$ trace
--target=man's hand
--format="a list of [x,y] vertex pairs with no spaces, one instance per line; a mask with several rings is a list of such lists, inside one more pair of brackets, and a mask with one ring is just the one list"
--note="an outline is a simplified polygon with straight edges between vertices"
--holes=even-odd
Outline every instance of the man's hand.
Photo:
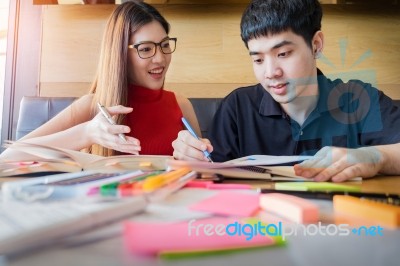
[[297,175],[312,179],[315,181],[327,181],[331,179],[334,182],[341,182],[356,177],[361,177],[366,178],[376,176],[383,166],[383,156],[377,147],[365,147],[356,149],[352,149],[332,147],[325,147],[316,153],[314,157],[294,166],[295,173]]

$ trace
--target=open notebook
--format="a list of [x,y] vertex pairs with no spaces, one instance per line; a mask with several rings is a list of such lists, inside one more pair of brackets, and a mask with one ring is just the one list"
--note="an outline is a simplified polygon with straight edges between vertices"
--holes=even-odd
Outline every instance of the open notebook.
[[21,154],[18,161],[12,161],[0,162],[0,176],[32,175],[36,173],[65,172],[76,172],[84,170],[93,170],[105,172],[116,172],[134,170],[166,170],[166,160],[171,158],[171,156],[147,155],[121,155],[105,157],[78,151],[42,145],[23,142],[16,142],[6,141],[5,147],[19,151]]
[[191,161],[169,160],[167,161],[167,165],[173,169],[176,169],[182,167],[190,167],[191,169],[200,173],[211,174],[220,174],[226,177],[236,178],[251,179],[278,180],[294,180],[292,179],[306,180],[302,177],[296,176],[292,166],[276,166],[279,165],[299,162],[312,157],[310,156],[282,156],[260,155],[252,155],[220,163],[216,162],[212,163],[200,161]]
[[[311,181],[301,176],[297,176],[294,171],[293,166],[287,166],[287,164],[293,164],[312,158],[312,156],[301,156],[297,155],[293,156],[282,156],[260,155],[251,155],[220,163],[216,162],[213,163],[201,161],[191,161],[169,160],[168,159],[167,164],[170,168],[175,169],[186,166],[191,168],[191,169],[200,173],[211,174],[220,174],[228,178],[251,179],[256,179],[278,181],[292,181],[296,180],[301,181]],[[361,178],[357,177],[348,181],[357,181],[362,180]]]

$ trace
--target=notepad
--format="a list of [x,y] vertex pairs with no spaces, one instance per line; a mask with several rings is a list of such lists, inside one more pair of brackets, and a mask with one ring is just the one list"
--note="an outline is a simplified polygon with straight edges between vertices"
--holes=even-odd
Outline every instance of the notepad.
[[310,201],[295,196],[278,193],[271,193],[267,194],[260,195],[260,207],[264,210],[275,213],[291,221],[298,223],[314,223],[318,222],[319,218],[319,210],[317,206]]
[[351,215],[360,219],[364,219],[373,222],[377,223],[382,226],[387,226],[393,228],[400,227],[400,206],[396,206],[370,200],[350,196],[338,195],[333,196],[333,204],[335,213],[342,213]]
[[203,211],[212,213],[220,215],[227,215],[248,217],[255,213],[259,208],[259,193],[244,193],[233,191],[221,191],[215,195],[201,201],[195,204],[190,206],[190,209],[198,211]]
[[[205,250],[231,249],[265,245],[266,246],[275,244],[274,238],[268,236],[256,235],[250,240],[246,240],[246,236],[237,234],[232,236],[225,233],[223,235],[215,233],[215,229],[219,226],[218,232],[222,232],[221,228],[238,221],[232,218],[215,217],[211,218],[198,220],[189,224],[189,222],[173,223],[141,223],[129,221],[124,223],[124,240],[126,248],[131,252],[140,254],[155,255],[162,253],[174,252],[185,252]],[[206,229],[208,233],[204,233]]]

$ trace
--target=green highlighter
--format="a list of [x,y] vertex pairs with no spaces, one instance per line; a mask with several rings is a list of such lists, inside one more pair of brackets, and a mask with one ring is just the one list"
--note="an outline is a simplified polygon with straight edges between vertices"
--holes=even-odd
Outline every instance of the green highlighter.
[[275,189],[279,192],[278,190],[282,190],[305,191],[331,191],[352,192],[358,192],[362,189],[358,186],[353,186],[347,185],[328,182],[283,182],[281,183],[276,183],[275,185]]
[[158,256],[162,259],[174,260],[177,259],[183,259],[193,257],[199,257],[217,255],[224,255],[233,253],[253,250],[258,249],[263,249],[268,248],[274,246],[260,245],[255,245],[245,247],[247,246],[233,248],[207,249],[202,250],[180,251],[164,251],[159,253]]

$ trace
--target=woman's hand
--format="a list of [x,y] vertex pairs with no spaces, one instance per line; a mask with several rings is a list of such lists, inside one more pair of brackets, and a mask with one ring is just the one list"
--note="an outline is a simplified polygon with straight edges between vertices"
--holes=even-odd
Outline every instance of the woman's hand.
[[192,161],[196,160],[201,161],[209,161],[209,159],[204,155],[203,151],[207,150],[208,152],[212,152],[213,148],[208,139],[202,139],[198,140],[198,139],[192,136],[188,130],[183,130],[178,133],[178,138],[171,143],[174,149],[173,155],[175,159]]
[[[130,133],[130,128],[125,125],[113,125],[99,112],[92,120],[87,123],[86,128],[86,133],[91,143],[95,143],[107,148],[113,149],[121,152],[134,154],[138,155],[141,149],[140,142],[137,138],[126,136],[124,141],[119,135],[120,134]],[[111,116],[119,114],[126,114],[131,113],[133,109],[129,107],[118,105],[119,106],[105,107]]]

